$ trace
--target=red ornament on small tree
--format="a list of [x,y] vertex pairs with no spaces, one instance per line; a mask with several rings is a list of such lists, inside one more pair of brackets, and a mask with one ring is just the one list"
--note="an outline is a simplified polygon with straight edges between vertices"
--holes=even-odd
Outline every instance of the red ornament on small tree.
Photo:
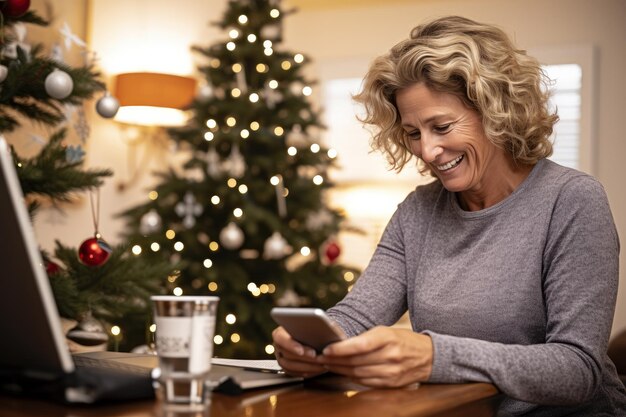
[[45,262],[46,271],[48,276],[50,277],[59,273],[61,269],[59,265],[53,261],[47,260]]
[[30,0],[7,0],[0,2],[0,10],[4,16],[13,18],[17,18],[23,15],[27,12],[30,7]]
[[101,239],[99,235],[96,235],[95,237],[87,239],[80,245],[78,255],[81,262],[88,266],[98,266],[102,265],[107,261],[112,250],[106,242]]
[[107,261],[112,250],[110,246],[102,239],[98,231],[99,218],[100,198],[99,189],[95,196],[94,193],[90,193],[90,203],[92,211],[92,216],[95,230],[93,238],[90,238],[83,241],[79,248],[78,255],[81,262],[88,266],[101,266]]

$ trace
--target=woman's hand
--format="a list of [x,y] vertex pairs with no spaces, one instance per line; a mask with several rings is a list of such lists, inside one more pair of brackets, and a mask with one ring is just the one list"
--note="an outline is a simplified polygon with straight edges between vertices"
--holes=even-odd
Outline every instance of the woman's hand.
[[410,330],[378,326],[360,335],[330,345],[325,348],[322,355],[318,356],[315,361],[330,371],[347,376],[359,384],[375,387],[397,387],[428,380],[432,371],[433,353],[432,339],[427,335],[416,333]]
[[277,327],[272,333],[273,342],[275,349],[275,355],[278,362],[288,375],[307,377],[327,372],[327,369],[322,365],[316,362],[316,351],[310,347],[305,346],[294,340],[283,327]]

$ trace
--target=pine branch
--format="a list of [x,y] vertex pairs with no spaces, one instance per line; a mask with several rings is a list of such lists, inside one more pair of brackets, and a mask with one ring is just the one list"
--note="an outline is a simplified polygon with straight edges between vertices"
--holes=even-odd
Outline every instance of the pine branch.
[[[0,93],[0,113],[9,119],[0,121],[0,132],[10,132],[19,126],[20,122],[12,113],[19,114],[31,120],[50,126],[55,126],[64,120],[63,106],[66,104],[79,105],[85,100],[91,98],[95,92],[104,90],[106,87],[104,83],[98,79],[100,75],[92,65],[74,68],[64,63],[58,62],[43,55],[43,45],[37,44],[31,48],[30,57],[26,56],[23,50],[18,46],[18,55],[17,59],[1,58],[0,63],[8,67],[8,74],[2,85]],[[45,88],[45,78],[55,69],[59,69],[67,73],[73,79],[73,90],[69,96],[61,100],[55,99],[48,95]]]
[[[50,277],[50,281],[58,310],[63,317],[79,320],[89,310],[94,317],[110,324],[115,324],[124,321],[123,328],[144,329],[150,318],[150,296],[162,293],[162,283],[178,266],[162,260],[149,260],[129,254],[128,246],[123,244],[115,247],[105,264],[96,267],[88,266],[81,263],[77,255],[77,249],[65,246],[57,240],[54,256],[64,265],[59,271]],[[126,336],[124,347],[128,349],[145,342],[142,332],[135,332]]]
[[98,187],[103,184],[102,178],[113,175],[109,169],[82,169],[83,162],[69,162],[66,157],[66,149],[61,143],[66,133],[65,129],[61,129],[52,135],[39,154],[29,159],[21,159],[13,150],[13,156],[18,168],[18,176],[25,196],[32,194],[43,196],[62,201],[69,201],[72,193],[79,191],[87,191]]

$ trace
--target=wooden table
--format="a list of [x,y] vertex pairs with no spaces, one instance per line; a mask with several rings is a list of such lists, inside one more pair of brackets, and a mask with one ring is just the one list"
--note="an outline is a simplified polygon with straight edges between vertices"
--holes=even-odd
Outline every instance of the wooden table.
[[0,396],[0,416],[5,417],[228,417],[232,416],[257,417],[313,417],[352,416],[356,417],[421,416],[494,416],[502,397],[493,385],[481,383],[448,385],[426,384],[399,389],[371,389],[352,383],[343,377],[329,376],[310,381],[305,384],[278,387],[273,389],[253,390],[237,396],[213,393],[210,410],[203,413],[171,413],[163,411],[160,404],[155,401],[147,401],[95,406],[65,406],[41,400]]

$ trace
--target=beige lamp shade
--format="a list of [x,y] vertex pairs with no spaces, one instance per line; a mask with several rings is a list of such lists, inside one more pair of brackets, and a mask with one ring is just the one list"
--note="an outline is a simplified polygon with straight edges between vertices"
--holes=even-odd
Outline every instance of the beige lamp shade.
[[114,83],[114,95],[120,103],[120,108],[115,118],[118,122],[140,125],[171,126],[179,126],[185,124],[186,118],[182,110],[191,104],[196,92],[196,80],[190,77],[167,74],[144,72],[136,72],[134,73],[123,73],[116,76]]

